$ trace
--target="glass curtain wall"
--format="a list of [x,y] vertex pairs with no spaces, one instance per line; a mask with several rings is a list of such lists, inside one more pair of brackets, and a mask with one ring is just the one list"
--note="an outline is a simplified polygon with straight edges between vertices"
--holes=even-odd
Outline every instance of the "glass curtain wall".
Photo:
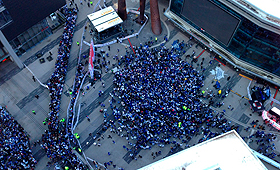
[[260,27],[234,11],[217,0],[210,0],[212,2],[231,14],[240,19],[241,21],[230,43],[226,46],[210,35],[200,29],[197,25],[181,15],[184,0],[171,0],[170,10],[176,14],[199,31],[234,55],[236,57],[240,59],[256,66],[272,73],[280,77],[280,35]]
[[2,0],[0,0],[0,29],[2,29],[8,25],[13,21],[11,16],[5,7]]
[[46,19],[44,19],[21,34],[19,35],[11,41],[10,42],[11,45],[15,51],[18,56],[22,55],[24,53],[29,49],[31,48],[39,42],[43,40],[45,38],[49,36],[52,32],[47,23]]

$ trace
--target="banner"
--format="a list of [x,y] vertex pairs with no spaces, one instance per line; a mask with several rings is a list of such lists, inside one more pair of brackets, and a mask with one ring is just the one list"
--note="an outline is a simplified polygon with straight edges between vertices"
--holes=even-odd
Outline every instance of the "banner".
[[94,77],[94,67],[93,63],[94,59],[94,51],[93,44],[93,40],[91,39],[90,49],[89,58],[89,70],[91,78],[92,80]]

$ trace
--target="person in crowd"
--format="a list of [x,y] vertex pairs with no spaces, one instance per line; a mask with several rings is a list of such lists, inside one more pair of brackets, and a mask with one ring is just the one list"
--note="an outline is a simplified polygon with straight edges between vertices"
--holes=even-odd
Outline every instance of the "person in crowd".
[[0,158],[1,166],[0,164],[1,169],[34,169],[37,162],[34,158],[30,147],[30,140],[28,136],[21,125],[11,116],[5,108],[0,106]]
[[[199,143],[234,129],[239,132],[239,126],[231,124],[224,116],[224,112],[219,113],[200,101],[200,97],[203,97],[200,88],[204,86],[203,80],[203,76],[187,62],[180,59],[178,54],[180,50],[176,52],[175,48],[168,49],[164,46],[150,49],[147,43],[145,46],[135,47],[136,56],[130,54],[124,55],[124,66],[116,72],[113,81],[115,86],[110,95],[109,103],[112,105],[113,101],[120,100],[122,109],[115,107],[111,107],[115,122],[104,116],[104,130],[109,129],[113,133],[117,133],[118,136],[125,137],[132,148],[124,145],[122,147],[135,157],[137,149],[149,149],[155,145],[162,147],[169,144],[172,145],[171,152],[174,153],[177,147],[182,147],[185,142],[185,148],[190,147],[186,143],[191,140],[194,136],[200,135]],[[267,138],[258,142],[271,141],[276,137],[268,134]],[[275,157],[274,152],[266,154],[271,157]],[[211,95],[211,100],[215,97]],[[157,156],[160,152],[152,156]],[[274,145],[271,150],[275,149]],[[223,101],[220,105],[224,105]]]
[[[48,120],[48,128],[42,136],[42,142],[41,147],[45,150],[47,155],[51,160],[54,163],[61,161],[66,164],[66,167],[76,169],[86,169],[82,162],[78,158],[71,150],[70,142],[76,143],[75,139],[73,135],[70,130],[73,114],[72,110],[73,106],[71,103],[70,114],[67,121],[59,121],[60,102],[66,75],[67,71],[68,61],[70,54],[70,49],[72,45],[72,39],[76,22],[77,16],[77,11],[75,8],[69,9],[65,7],[64,12],[67,20],[66,20],[63,33],[62,38],[59,44],[58,53],[57,59],[55,65],[55,69],[53,73],[50,78],[48,85],[50,98],[49,109],[50,110]],[[84,73],[83,66],[80,62],[77,67],[77,71],[75,81],[80,82],[82,77]],[[75,83],[72,91],[71,98],[73,104],[73,99],[78,93],[79,83]]]

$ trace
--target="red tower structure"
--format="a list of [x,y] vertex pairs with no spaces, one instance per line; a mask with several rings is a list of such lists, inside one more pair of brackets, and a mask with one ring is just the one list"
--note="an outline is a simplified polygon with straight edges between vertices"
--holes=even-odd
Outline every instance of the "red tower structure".
[[[150,0],[150,10],[151,16],[152,32],[156,35],[160,35],[162,31],[160,18],[158,4],[158,0]],[[118,15],[123,19],[121,20],[125,20],[127,19],[126,4],[125,0],[118,0]],[[145,3],[146,0],[140,0],[140,15],[138,21],[140,23],[145,20],[144,19]]]
[[137,21],[138,23],[143,24],[145,20],[144,15],[145,10],[145,6],[146,0],[140,0],[140,14]]
[[150,0],[150,8],[151,18],[152,30],[155,35],[160,35],[162,31],[160,18],[158,4],[158,0]]
[[119,16],[123,21],[127,19],[126,3],[126,1],[124,0],[118,0],[118,14]]

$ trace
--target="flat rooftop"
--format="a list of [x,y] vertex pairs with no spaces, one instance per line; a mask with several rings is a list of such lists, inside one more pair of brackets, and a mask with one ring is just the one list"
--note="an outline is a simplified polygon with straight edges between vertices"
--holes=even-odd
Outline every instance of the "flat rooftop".
[[246,169],[263,170],[267,169],[259,159],[258,159],[247,145],[237,133],[237,132],[233,130],[201,143],[158,161],[142,168],[139,170],[152,170],[156,169],[165,170],[183,170],[181,169],[190,170],[235,170],[239,169],[241,170]]
[[280,13],[279,9],[280,5],[280,0],[233,0],[245,8],[257,15],[261,18],[279,26],[280,26]]
[[269,15],[279,18],[280,18],[280,13],[279,9],[280,5],[280,0],[245,0],[248,2],[253,5],[257,8],[261,10]]

